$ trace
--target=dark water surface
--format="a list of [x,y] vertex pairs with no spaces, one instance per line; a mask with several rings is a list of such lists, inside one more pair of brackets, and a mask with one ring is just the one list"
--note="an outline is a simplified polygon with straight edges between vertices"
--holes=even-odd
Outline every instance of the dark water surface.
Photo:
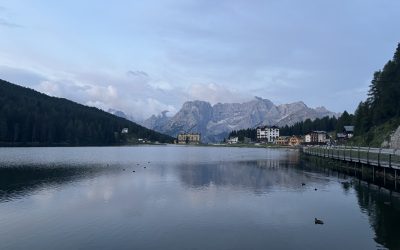
[[[374,189],[356,181],[340,178],[335,174],[305,165],[299,159],[299,154],[296,150],[168,146],[145,146],[139,147],[37,148],[0,148],[0,249],[386,249],[400,249],[400,201],[395,195],[383,190]],[[314,225],[314,217],[324,220],[325,225]]]

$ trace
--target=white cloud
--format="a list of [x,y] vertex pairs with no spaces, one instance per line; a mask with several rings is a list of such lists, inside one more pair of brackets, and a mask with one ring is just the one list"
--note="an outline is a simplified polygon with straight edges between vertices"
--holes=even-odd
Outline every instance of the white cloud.
[[106,103],[111,103],[117,100],[118,99],[118,95],[117,90],[114,86],[110,85],[103,87],[104,86],[92,85],[88,85],[87,92],[89,97],[97,101],[102,101]]
[[149,84],[152,88],[159,90],[168,91],[173,90],[174,87],[169,83],[165,81],[159,80],[153,80],[155,81],[150,81]]
[[162,111],[167,110],[171,112],[176,114],[177,110],[174,106],[163,103],[157,100],[150,97],[148,98],[141,99],[137,99],[134,101],[129,103],[130,111],[135,114],[136,114],[136,118],[142,120],[147,118],[154,114],[160,114]]
[[42,81],[36,88],[39,92],[42,92],[48,95],[53,96],[60,96],[61,92],[60,93],[60,89],[57,83],[51,81],[45,80],[46,81]]
[[234,89],[213,83],[207,84],[192,84],[187,91],[189,100],[198,100],[207,101],[213,104],[220,102],[224,103],[235,102],[242,102],[250,99],[251,96],[242,92],[237,91]]

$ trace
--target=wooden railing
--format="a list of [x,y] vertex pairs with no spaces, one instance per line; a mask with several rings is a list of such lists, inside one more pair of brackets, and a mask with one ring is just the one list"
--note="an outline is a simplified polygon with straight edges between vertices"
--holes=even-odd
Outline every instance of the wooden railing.
[[396,169],[400,169],[400,150],[392,149],[375,148],[363,147],[341,146],[311,146],[307,147],[303,147],[303,151],[305,154],[328,158],[363,164],[380,167]]

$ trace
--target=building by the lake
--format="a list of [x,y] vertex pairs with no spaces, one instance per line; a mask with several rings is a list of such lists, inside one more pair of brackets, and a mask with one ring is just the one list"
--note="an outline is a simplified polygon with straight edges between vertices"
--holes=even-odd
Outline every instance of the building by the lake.
[[305,135],[304,139],[304,143],[306,144],[313,145],[322,145],[328,143],[330,140],[328,133],[325,131],[313,131]]
[[294,136],[290,137],[289,141],[289,145],[292,146],[297,146],[303,143],[304,140],[303,137],[299,136],[292,135]]
[[227,141],[228,144],[237,144],[239,142],[239,138],[237,137],[230,137]]
[[183,133],[178,135],[177,140],[178,144],[200,144],[201,140],[201,136],[200,133]]
[[338,143],[343,143],[347,141],[349,139],[353,137],[354,133],[354,126],[345,126],[344,125],[343,130],[341,133],[337,133],[336,135],[336,139]]
[[275,126],[270,127],[266,126],[262,126],[264,127],[257,127],[257,140],[261,142],[263,142],[274,143],[275,141],[279,136],[279,128]]

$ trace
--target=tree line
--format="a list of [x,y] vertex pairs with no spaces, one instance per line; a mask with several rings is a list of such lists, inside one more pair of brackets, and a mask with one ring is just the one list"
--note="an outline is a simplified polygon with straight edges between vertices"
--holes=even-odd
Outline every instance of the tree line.
[[366,134],[375,127],[392,120],[398,119],[400,116],[400,43],[399,43],[392,59],[385,64],[382,70],[377,71],[373,74],[373,78],[369,87],[368,98],[359,104],[355,114],[355,131],[356,135],[361,136]]

